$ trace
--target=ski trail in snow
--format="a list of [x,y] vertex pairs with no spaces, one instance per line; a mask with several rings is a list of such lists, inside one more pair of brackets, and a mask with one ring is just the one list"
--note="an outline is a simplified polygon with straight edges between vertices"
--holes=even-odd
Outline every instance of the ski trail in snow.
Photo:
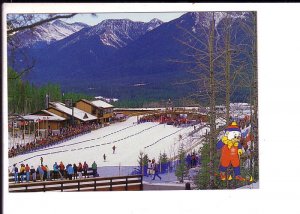
[[[145,149],[154,145],[167,138],[183,130],[184,129],[186,128],[181,128],[181,129],[174,132],[168,135],[161,138],[153,143],[149,145],[144,147]],[[195,133],[195,129],[194,131],[193,131],[189,133],[181,139],[183,140],[187,140],[191,138],[191,136],[190,135]],[[198,133],[198,131],[203,129],[206,126],[201,126],[196,130]]]
[[153,126],[152,126],[141,131],[125,137],[121,139],[114,141],[106,143],[100,144],[103,145],[108,145],[109,144],[118,142],[129,138],[137,135],[142,133],[155,127],[161,124],[157,124]]
[[[39,154],[33,156],[20,161],[17,163],[21,163],[23,162],[37,157],[44,156],[45,156],[58,153],[71,151],[72,152],[77,150],[88,149],[92,148],[97,146],[106,145],[113,143],[119,142],[142,133],[160,125],[161,124],[156,124],[156,125],[149,127],[131,135],[124,137],[126,138],[118,139],[118,140],[106,143],[83,147],[69,150],[64,150]],[[71,144],[62,146],[54,147],[46,149],[44,150],[49,150],[62,147],[69,146],[85,142],[90,141],[92,140],[90,139],[91,140],[87,140]],[[124,130],[137,125],[130,126],[112,133],[105,135],[102,137],[95,138],[98,139],[103,138],[104,136],[106,137],[114,133],[116,133]],[[43,150],[38,150],[41,151],[45,151]],[[10,167],[13,165],[9,166]]]
[[[99,138],[94,138],[78,142],[66,145],[56,146],[49,148],[40,149],[30,152],[29,152],[26,154],[31,153],[37,152],[50,150],[59,148],[71,146],[87,142],[102,138],[105,138],[109,136],[125,130],[136,126],[139,124],[134,124],[136,125],[132,125],[119,130],[105,135],[103,136],[97,137]],[[65,141],[66,142],[69,140]]]
[[163,137],[164,138],[161,138],[153,143],[149,145],[144,147],[145,149],[156,144],[161,141],[164,140],[164,139],[169,137],[183,130],[184,129],[186,128],[182,128],[168,135]]

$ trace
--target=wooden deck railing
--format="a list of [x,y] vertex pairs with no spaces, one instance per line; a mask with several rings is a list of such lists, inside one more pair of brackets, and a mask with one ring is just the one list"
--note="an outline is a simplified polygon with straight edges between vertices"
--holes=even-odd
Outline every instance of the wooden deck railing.
[[9,192],[35,192],[58,191],[91,191],[136,191],[143,190],[143,186],[142,175],[135,175],[133,176],[129,176],[107,177],[101,177],[81,179],[71,180],[64,180],[50,181],[36,182],[12,183],[9,184]]

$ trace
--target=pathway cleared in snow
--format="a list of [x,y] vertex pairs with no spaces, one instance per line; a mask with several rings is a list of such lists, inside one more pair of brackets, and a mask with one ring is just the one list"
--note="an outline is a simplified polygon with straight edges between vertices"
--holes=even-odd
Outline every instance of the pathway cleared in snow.
[[[113,124],[107,127],[102,128],[81,136],[51,147],[46,148],[30,153],[11,158],[9,160],[9,165],[11,166],[15,163],[19,163],[23,162],[36,167],[40,162],[40,157],[42,156],[44,160],[44,164],[48,164],[52,168],[53,163],[62,161],[65,165],[69,163],[75,163],[87,161],[90,166],[94,160],[99,167],[106,166],[134,166],[138,165],[138,157],[140,152],[148,153],[148,157],[158,159],[160,153],[166,152],[169,156],[172,153],[176,153],[179,146],[179,135],[186,136],[193,130],[193,127],[178,128],[173,126],[151,122],[136,124],[136,117],[132,117],[123,122]],[[112,152],[112,146],[116,145],[116,151],[114,155]],[[106,161],[103,160],[103,153],[107,156]]]

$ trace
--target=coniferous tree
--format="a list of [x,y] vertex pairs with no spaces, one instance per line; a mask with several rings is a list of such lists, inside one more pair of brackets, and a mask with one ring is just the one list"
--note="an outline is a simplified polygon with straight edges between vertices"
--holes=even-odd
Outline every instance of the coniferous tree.
[[200,149],[201,159],[201,167],[198,175],[196,180],[196,184],[199,190],[200,189],[207,189],[209,188],[209,184],[210,176],[209,171],[210,167],[209,166],[210,162],[209,151],[209,143],[204,143],[203,147]]
[[138,157],[138,161],[137,159],[140,168],[140,172],[143,174],[145,173],[144,170],[145,167],[143,166],[147,166],[148,162],[149,159],[147,154],[145,154],[142,152],[140,152]]
[[163,164],[167,163],[169,159],[168,158],[167,154],[164,152],[162,155],[161,153],[159,157],[159,161],[162,165]]
[[166,172],[169,159],[167,154],[166,153],[165,151],[162,155],[160,152],[159,161],[161,168],[161,172]]
[[175,174],[177,178],[180,182],[183,182],[184,177],[188,174],[188,170],[185,162],[185,158],[186,154],[184,148],[184,147],[185,146],[181,145],[178,152],[179,161],[179,165],[177,165],[177,166]]
[[[9,114],[13,114],[15,113],[20,114],[24,114],[33,113],[42,109],[45,109],[45,96],[48,94],[50,97],[50,101],[56,101],[63,102],[62,96],[62,92],[60,86],[56,84],[49,84],[38,87],[33,85],[28,82],[23,81],[13,69],[8,68],[8,74],[10,78],[8,78],[8,104]],[[66,93],[64,97],[66,98],[70,98],[75,101],[79,100],[83,98],[88,99],[92,99],[92,97],[84,94],[72,93]]]

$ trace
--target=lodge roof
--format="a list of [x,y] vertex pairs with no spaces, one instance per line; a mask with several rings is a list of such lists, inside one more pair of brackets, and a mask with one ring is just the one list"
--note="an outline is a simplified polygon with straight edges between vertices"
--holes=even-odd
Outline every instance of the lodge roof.
[[[98,118],[90,114],[75,107],[74,108],[74,117],[82,121],[88,121],[95,120]],[[58,102],[50,102],[50,107],[52,107],[61,112],[68,114],[68,115],[72,116],[72,109],[68,107],[65,106],[65,104]]]
[[[31,114],[23,116],[24,119],[27,120],[31,120],[35,121],[35,122],[39,120],[54,121],[62,121],[66,120],[66,119],[62,117],[50,112],[46,110],[41,110],[41,111]],[[45,113],[43,114],[38,114],[40,113]]]
[[91,103],[98,107],[105,108],[113,108],[114,106],[101,100],[93,100],[95,101],[91,101]]

